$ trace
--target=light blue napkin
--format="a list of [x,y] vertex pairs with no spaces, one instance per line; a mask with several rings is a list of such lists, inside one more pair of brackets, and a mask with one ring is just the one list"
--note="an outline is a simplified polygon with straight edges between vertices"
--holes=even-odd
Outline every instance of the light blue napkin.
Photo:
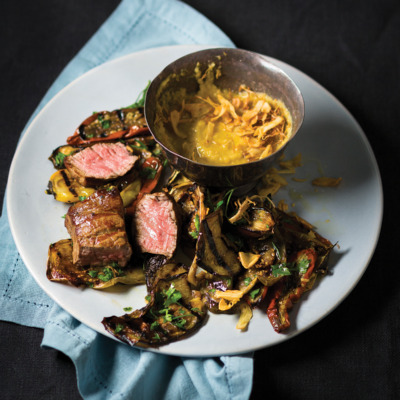
[[[0,319],[34,327],[44,328],[43,346],[55,348],[70,357],[76,366],[78,385],[81,395],[86,399],[219,399],[246,399],[250,396],[253,374],[253,360],[251,355],[201,359],[166,356],[136,349],[110,339],[92,330],[72,317],[51,300],[38,286],[28,272],[20,258],[10,233],[5,204],[0,222],[0,250],[2,255],[0,263]],[[54,83],[39,105],[32,118],[64,86],[90,69],[107,61],[132,52],[148,48],[177,44],[207,44],[228,47],[234,46],[230,39],[207,19],[187,5],[175,0],[124,0],[99,30],[68,65]]]

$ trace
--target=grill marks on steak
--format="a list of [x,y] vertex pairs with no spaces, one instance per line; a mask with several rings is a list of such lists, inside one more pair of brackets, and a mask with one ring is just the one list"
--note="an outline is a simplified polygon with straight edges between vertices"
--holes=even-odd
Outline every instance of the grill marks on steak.
[[99,143],[78,152],[65,158],[64,164],[73,177],[77,179],[80,184],[84,186],[95,186],[117,178],[124,175],[131,170],[138,157],[129,152],[125,146],[121,143]]
[[90,265],[95,266],[101,266],[116,262],[122,267],[126,266],[132,254],[132,249],[128,241],[125,227],[123,203],[118,190],[114,189],[110,191],[104,190],[99,190],[82,202],[77,203],[70,207],[66,215],[65,221],[65,225],[73,241],[73,263],[82,266]]
[[173,198],[164,192],[157,192],[159,193],[146,194],[138,201],[133,219],[133,229],[135,241],[141,252],[154,254],[163,255],[169,258],[173,255],[176,250],[179,230],[179,215],[176,204]]

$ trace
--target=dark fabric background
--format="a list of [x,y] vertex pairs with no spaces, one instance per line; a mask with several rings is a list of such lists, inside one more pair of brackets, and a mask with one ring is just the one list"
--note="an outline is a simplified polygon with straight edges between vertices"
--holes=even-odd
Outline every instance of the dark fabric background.
[[[220,27],[239,47],[259,52],[289,63],[308,74],[326,88],[346,106],[363,128],[375,152],[383,179],[385,202],[385,211],[381,237],[375,254],[365,274],[350,296],[320,323],[290,341],[256,352],[253,399],[400,399],[400,268],[397,256],[399,233],[398,181],[400,92],[400,4],[398,0],[341,1],[235,0],[226,1],[194,0],[186,1]],[[118,0],[56,0],[26,1],[2,0],[0,74],[0,199],[3,198],[9,168],[20,132],[42,97],[66,64],[86,42],[118,4]],[[40,348],[43,331],[0,321],[0,399],[79,399],[74,368],[68,358],[55,351]]]

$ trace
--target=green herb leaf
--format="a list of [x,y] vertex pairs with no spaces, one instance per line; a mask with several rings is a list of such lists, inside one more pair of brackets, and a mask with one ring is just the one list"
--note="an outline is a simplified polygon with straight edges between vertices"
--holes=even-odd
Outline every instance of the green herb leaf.
[[250,277],[246,277],[244,280],[245,285],[247,286],[251,283],[252,279]]
[[144,90],[141,92],[135,102],[131,105],[126,108],[133,108],[144,107],[145,99],[147,91],[151,83],[151,81],[148,81],[148,83]]
[[172,283],[171,285],[167,291],[165,293],[166,297],[167,297],[164,302],[164,305],[167,307],[174,303],[178,303],[178,301],[182,298],[182,294],[178,291],[176,289]]
[[108,267],[104,267],[106,268],[103,268],[102,272],[99,273],[97,277],[102,281],[105,282],[107,282],[114,278],[114,275],[112,269]]
[[150,326],[150,329],[153,330],[155,329],[160,325],[158,321],[154,321]]
[[122,309],[126,312],[131,312],[133,308],[131,307],[125,307]]
[[88,271],[88,275],[92,277],[92,278],[96,278],[98,275],[98,271],[92,270],[90,271]]
[[181,329],[183,329],[186,324],[186,320],[184,318],[180,318],[182,319],[179,319],[173,322],[174,325]]
[[101,123],[103,129],[109,129],[111,125],[111,121],[109,120],[103,120]]
[[115,331],[114,329],[114,333],[118,333],[122,331],[124,329],[124,325],[119,323],[116,325]]
[[310,264],[310,260],[306,258],[301,258],[296,264],[297,267],[300,274],[304,274],[306,273],[308,269]]
[[272,242],[272,245],[276,253],[276,257],[279,259],[281,258],[279,249],[278,248],[275,244],[276,243]]
[[55,161],[56,166],[62,168],[64,165],[64,160],[66,156],[66,155],[60,152],[58,153],[57,153],[54,159]]
[[271,269],[272,275],[275,277],[291,275],[291,272],[289,268],[290,264],[284,263],[281,264],[273,265],[272,264]]
[[260,293],[260,288],[252,290],[249,294],[252,300],[254,300],[256,296]]
[[198,213],[197,215],[196,213],[194,222],[195,226],[195,231],[190,232],[190,235],[195,239],[197,239],[199,235],[200,227],[200,219]]
[[149,167],[145,167],[141,170],[140,174],[143,178],[147,179],[151,179],[150,180],[155,178],[157,171],[158,170]]

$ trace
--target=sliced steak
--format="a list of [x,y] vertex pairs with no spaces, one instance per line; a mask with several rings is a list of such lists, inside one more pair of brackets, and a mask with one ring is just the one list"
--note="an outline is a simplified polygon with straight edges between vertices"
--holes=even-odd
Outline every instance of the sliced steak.
[[110,191],[104,190],[99,190],[85,200],[75,204],[69,208],[65,218],[65,225],[72,239],[73,245],[73,263],[82,266],[90,265],[95,266],[105,265],[115,262],[122,267],[126,266],[132,254],[132,250],[128,240],[125,227],[123,203],[118,190],[114,189]]
[[64,165],[75,179],[83,186],[97,186],[106,182],[117,178],[124,175],[131,170],[138,157],[129,152],[121,142],[115,143],[99,143],[66,157],[64,161]]
[[179,213],[175,201],[171,196],[164,192],[157,192],[159,193],[146,194],[138,201],[133,219],[133,232],[136,243],[141,252],[155,254],[163,255],[169,258],[173,255],[176,250],[179,230]]

